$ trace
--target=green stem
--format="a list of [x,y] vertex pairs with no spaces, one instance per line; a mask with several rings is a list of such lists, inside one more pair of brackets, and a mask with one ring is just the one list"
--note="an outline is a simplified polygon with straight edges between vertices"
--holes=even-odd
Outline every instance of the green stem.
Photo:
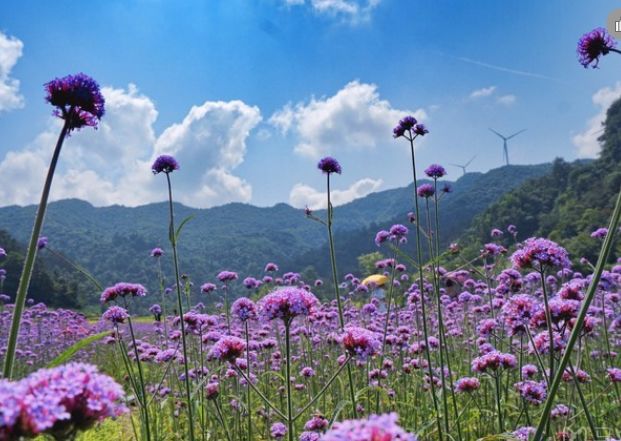
[[[252,441],[252,424],[251,401],[251,389],[249,385],[247,387],[247,409],[248,431],[248,440]],[[245,321],[245,326],[246,348],[247,366],[248,376],[250,380],[250,351],[249,332],[248,323],[249,322]]]
[[273,403],[271,403],[264,393],[259,390],[250,380],[243,371],[236,366],[232,365],[236,370],[246,381],[250,386],[255,393],[257,393],[267,406],[273,410],[278,416],[284,420],[287,419],[286,415],[281,412]]
[[24,310],[28,290],[38,249],[38,241],[42,228],[47,207],[47,204],[55,170],[57,165],[64,140],[69,130],[70,125],[66,119],[59,136],[50,164],[37,211],[22,272],[20,278],[15,300],[10,331],[8,338],[3,371],[3,378],[8,379],[12,379],[14,361],[22,315]]
[[[333,208],[331,202],[330,179],[330,174],[327,174],[327,227],[330,252],[330,257],[333,280],[333,286],[338,308],[340,330],[344,332],[344,318],[338,283],[338,276],[332,227],[333,217]],[[355,393],[353,378],[353,374],[349,363],[347,363],[347,367],[350,397],[352,404],[352,411],[354,418],[357,418],[357,413]]]
[[[416,248],[418,265],[419,281],[419,288],[421,299],[421,309],[425,347],[425,351],[428,367],[428,374],[430,378],[430,391],[434,409],[439,441],[443,439],[442,425],[438,405],[433,378],[433,371],[429,347],[426,310],[424,295],[424,279],[422,263],[422,253],[420,228],[416,228]],[[416,137],[411,135],[407,138],[410,142],[412,167],[413,176],[415,212],[417,223],[420,218],[420,212],[417,194],[416,195],[417,185],[417,181],[414,146],[413,142]]]
[[500,377],[500,373],[496,372],[494,375],[495,380],[496,392],[496,401],[498,414],[499,432],[502,433],[504,432],[504,425],[502,412],[501,401],[501,392]]
[[128,325],[130,332],[135,357],[138,368],[139,379],[140,385],[140,393],[142,397],[142,403],[144,418],[145,433],[147,441],[151,440],[150,429],[149,414],[148,410],[147,397],[145,386],[144,375],[141,363],[131,320],[131,317],[128,317]]
[[290,341],[290,320],[285,320],[285,336],[286,358],[286,375],[285,382],[286,380],[287,400],[287,413],[288,435],[288,441],[294,441],[293,424],[294,426],[293,413],[293,401],[291,393],[291,364]]
[[534,441],[543,441],[543,433],[547,424],[557,391],[561,382],[563,373],[570,360],[573,349],[580,335],[588,309],[595,295],[606,262],[611,252],[614,238],[621,216],[621,192],[619,192],[606,236],[589,286],[583,303],[571,333],[559,365],[552,381],[535,436]]
[[296,420],[321,397],[334,381],[342,371],[345,366],[349,363],[351,357],[348,357],[346,360],[333,375],[320,391],[313,397],[311,401],[304,406],[294,417],[293,420]]
[[193,416],[191,395],[190,382],[188,364],[188,356],[183,313],[183,306],[180,281],[180,275],[177,251],[176,237],[174,225],[174,214],[172,190],[170,174],[166,173],[169,201],[169,219],[170,217],[169,231],[175,270],[175,280],[179,313],[181,331],[182,345],[184,360],[183,364],[184,366],[186,396],[187,400],[189,433],[191,441],[195,441]]

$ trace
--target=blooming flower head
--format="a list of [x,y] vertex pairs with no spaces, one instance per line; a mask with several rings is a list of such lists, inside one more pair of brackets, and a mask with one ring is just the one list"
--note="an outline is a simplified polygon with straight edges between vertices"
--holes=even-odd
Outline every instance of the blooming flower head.
[[201,292],[207,294],[216,290],[216,288],[217,288],[215,284],[207,282],[202,285],[201,286]]
[[592,232],[590,236],[593,238],[602,239],[604,239],[606,236],[608,232],[608,229],[604,227],[601,227]]
[[417,195],[422,198],[428,198],[433,196],[435,192],[434,188],[432,184],[421,184],[417,189]]
[[279,270],[278,266],[276,263],[270,262],[266,264],[264,271],[267,272],[274,272]]
[[217,276],[218,280],[222,282],[229,282],[238,279],[238,275],[236,272],[228,271],[221,271]]
[[106,303],[114,300],[119,297],[124,297],[128,296],[137,297],[144,297],[147,293],[146,288],[140,284],[120,282],[113,286],[106,288],[101,295],[100,299],[102,303]]
[[273,439],[280,440],[284,438],[287,432],[287,428],[284,423],[279,422],[273,423],[270,429],[270,434]]
[[513,354],[503,353],[494,350],[472,360],[472,370],[476,372],[483,373],[490,370],[495,371],[501,368],[514,368],[518,362]]
[[397,413],[391,413],[382,415],[371,415],[368,419],[346,420],[341,422],[335,423],[331,429],[327,431],[321,439],[323,441],[417,441],[417,437],[413,434],[408,433],[397,424],[398,418]]
[[151,254],[150,252],[151,257],[161,257],[164,253],[164,252],[161,248],[157,247],[152,249]]
[[124,308],[117,306],[112,306],[106,310],[102,316],[102,318],[114,324],[124,323],[129,316],[127,312]]
[[213,345],[209,353],[209,358],[224,361],[235,362],[235,360],[243,355],[246,348],[246,344],[244,340],[234,336],[223,336]]
[[545,400],[547,393],[545,383],[542,383],[530,380],[527,380],[516,383],[514,386],[516,390],[525,400],[531,404],[536,405],[542,404]]
[[155,160],[151,168],[153,173],[157,174],[162,172],[168,174],[174,171],[179,169],[179,165],[177,161],[173,156],[169,155],[159,155]]
[[417,119],[412,116],[407,116],[400,120],[398,124],[393,130],[393,137],[396,138],[404,136],[405,132],[412,130],[417,123]]
[[334,158],[329,156],[321,159],[317,166],[321,171],[327,174],[335,173],[340,174],[342,173],[342,168],[338,161]]
[[436,179],[440,178],[446,175],[447,174],[445,169],[443,166],[436,164],[432,164],[424,171],[427,176],[431,178]]
[[375,333],[363,328],[351,326],[346,328],[342,338],[342,343],[344,347],[350,355],[364,361],[365,360],[379,352],[381,348],[381,344]]
[[394,241],[398,241],[406,237],[409,231],[407,227],[401,224],[396,224],[391,227],[389,231],[390,235],[390,239]]
[[70,75],[60,78],[56,78],[44,85],[47,94],[45,99],[56,108],[54,115],[65,120],[69,131],[86,126],[96,127],[99,121],[105,113],[105,101],[97,82],[90,77],[82,73],[74,75]]
[[472,392],[480,388],[480,382],[478,378],[474,377],[464,377],[457,380],[455,384],[455,391],[458,393],[467,393]]
[[257,314],[256,311],[256,307],[255,303],[251,300],[244,297],[240,297],[234,302],[231,307],[231,313],[235,316],[241,321],[244,322],[250,319],[255,319]]
[[111,378],[98,372],[96,366],[80,363],[70,363],[50,369],[41,369],[16,382],[0,380],[0,396],[2,400],[2,409],[0,409],[0,438],[7,439],[31,438],[43,433],[51,434],[55,439],[66,439],[62,435],[74,431],[87,429],[96,422],[109,417],[116,417],[128,411],[122,403],[124,396],[123,388]]
[[429,131],[424,124],[420,123],[415,125],[413,132],[417,135],[422,136],[423,136],[430,132]]
[[271,320],[279,318],[287,322],[300,315],[306,316],[310,314],[319,303],[316,297],[310,292],[306,290],[294,287],[284,287],[271,292],[261,299],[258,304],[261,318],[265,320]]
[[606,55],[616,46],[616,42],[613,37],[609,34],[605,28],[599,27],[589,32],[585,33],[580,39],[577,46],[577,52],[580,64],[582,64],[586,69],[590,64],[594,68],[598,67],[599,57]]
[[48,246],[48,238],[45,236],[41,236],[38,238],[37,245],[37,249],[41,250]]
[[533,268],[538,270],[542,270],[546,268],[569,268],[571,265],[567,251],[562,247],[556,243],[548,239],[531,237],[525,241],[522,248],[515,251],[511,257],[513,265],[518,269]]

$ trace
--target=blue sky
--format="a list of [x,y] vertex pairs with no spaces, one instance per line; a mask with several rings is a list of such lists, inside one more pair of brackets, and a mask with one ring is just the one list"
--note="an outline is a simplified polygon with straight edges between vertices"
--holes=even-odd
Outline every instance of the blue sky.
[[109,110],[99,130],[73,134],[63,153],[52,197],[79,197],[100,205],[119,204],[135,205],[164,199],[163,182],[150,175],[148,165],[155,154],[169,152],[178,155],[182,168],[174,177],[180,201],[202,207],[237,201],[269,206],[280,201],[300,205],[321,206],[324,180],[315,166],[320,155],[331,154],[340,159],[345,173],[335,181],[337,202],[345,202],[373,191],[406,185],[410,176],[406,145],[391,138],[390,127],[407,112],[416,112],[432,131],[417,148],[420,167],[436,162],[447,165],[449,178],[456,179],[462,172],[447,164],[464,162],[476,154],[470,170],[482,171],[502,165],[501,141],[487,130],[488,126],[505,133],[529,129],[511,143],[511,162],[522,164],[546,162],[560,156],[570,160],[597,154],[596,132],[606,107],[621,94],[618,75],[621,59],[614,54],[603,59],[600,70],[585,70],[576,62],[575,45],[581,34],[605,23],[608,13],[619,5],[612,1],[527,1],[511,4],[497,1],[295,0],[109,1],[78,8],[74,2],[41,2],[3,1],[0,11],[0,205],[33,203],[38,199],[44,172],[58,128],[43,100],[42,84],[54,77],[82,71],[96,78],[105,89]]

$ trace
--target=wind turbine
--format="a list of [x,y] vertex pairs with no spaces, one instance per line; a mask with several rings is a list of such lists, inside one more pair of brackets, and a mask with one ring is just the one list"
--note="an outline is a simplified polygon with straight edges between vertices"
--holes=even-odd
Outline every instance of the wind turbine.
[[462,165],[458,164],[449,164],[451,165],[462,169],[463,175],[467,174],[466,173],[466,168],[476,157],[476,155],[469,160],[469,161]]
[[506,162],[506,165],[509,165],[509,157],[507,141],[524,132],[526,129],[521,130],[509,136],[505,136],[494,130],[490,128],[489,129],[489,130],[498,136],[502,139],[503,139],[503,155]]

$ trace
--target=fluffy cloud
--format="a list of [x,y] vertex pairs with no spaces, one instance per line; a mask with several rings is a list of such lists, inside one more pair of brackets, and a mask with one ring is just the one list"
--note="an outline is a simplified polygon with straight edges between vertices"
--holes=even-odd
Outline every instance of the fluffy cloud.
[[507,106],[510,106],[514,104],[517,98],[515,95],[509,94],[498,97],[496,101],[500,104]]
[[[102,91],[106,99],[106,113],[97,131],[84,129],[68,138],[64,145],[59,168],[55,176],[51,199],[75,197],[87,200],[96,205],[122,204],[132,206],[162,200],[165,196],[162,180],[151,175],[150,166],[154,158],[161,153],[174,154],[179,161],[183,170],[173,176],[180,201],[196,207],[206,207],[231,201],[248,201],[252,195],[250,185],[232,173],[243,161],[246,151],[246,138],[261,119],[258,108],[249,106],[240,101],[222,102],[208,102],[192,108],[181,123],[170,125],[158,138],[153,129],[158,113],[152,100],[138,92],[134,85],[130,85],[126,90],[106,87]],[[49,127],[22,150],[8,152],[0,166],[0,198],[3,202],[22,205],[36,202],[38,198],[60,124],[59,120],[50,120]]]
[[411,114],[424,121],[427,114],[422,110],[413,111],[394,109],[388,101],[380,99],[376,85],[352,81],[333,96],[320,99],[313,98],[309,103],[300,103],[294,106],[290,104],[270,116],[269,122],[284,133],[294,132],[298,139],[294,151],[300,155],[315,159],[323,155],[334,152],[338,149],[349,151],[371,150],[385,143],[397,121],[407,114]]
[[295,0],[284,0],[288,6],[309,4],[315,12],[331,16],[344,18],[353,23],[369,20],[373,10],[380,4],[381,0]]
[[19,93],[19,81],[10,77],[12,69],[22,55],[23,43],[19,39],[8,36],[0,32],[0,112],[23,107],[24,103],[23,97]]
[[573,136],[572,141],[577,148],[579,157],[595,157],[600,152],[601,148],[598,139],[602,132],[602,124],[606,117],[606,113],[611,104],[621,96],[621,82],[617,82],[613,87],[606,87],[599,90],[593,95],[592,100],[595,106],[599,108],[598,113],[587,122],[587,128],[582,132]]
[[475,99],[489,96],[493,94],[496,89],[496,86],[489,86],[489,87],[478,89],[473,91],[470,95],[470,99]]
[[[344,190],[331,190],[331,201],[334,206],[341,205],[350,202],[355,199],[363,197],[379,189],[383,182],[381,179],[364,178],[355,182],[348,188]],[[310,186],[304,184],[298,183],[292,189],[289,196],[289,203],[293,206],[299,208],[303,208],[307,206],[313,210],[326,208],[327,196],[325,192],[321,192]]]

